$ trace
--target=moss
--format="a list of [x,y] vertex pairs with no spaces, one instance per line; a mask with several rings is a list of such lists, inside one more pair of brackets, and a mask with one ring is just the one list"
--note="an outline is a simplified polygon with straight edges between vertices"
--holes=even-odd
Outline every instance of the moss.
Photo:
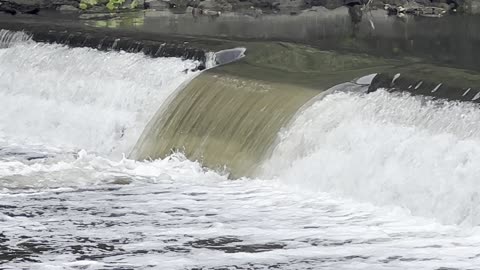
[[108,10],[113,11],[122,8],[127,8],[134,9],[138,7],[139,5],[139,1],[137,0],[133,0],[129,5],[124,7],[126,0],[81,0],[81,1],[79,5],[82,10],[85,10],[90,8],[94,6],[105,6]]
[[114,4],[111,2],[110,2],[106,4],[107,9],[111,11],[115,9],[116,8]]
[[81,0],[81,4],[84,4],[90,7],[94,6],[98,4],[98,1],[96,0]]
[[133,0],[130,5],[131,10],[132,9],[136,9],[138,6],[139,5],[138,0]]
[[79,6],[80,9],[82,10],[86,10],[88,7],[88,5],[84,3],[80,3]]
[[139,0],[133,0],[132,4],[129,6],[133,9],[137,8],[139,4],[138,1]]
[[124,4],[125,0],[109,0],[109,1],[106,5],[107,8],[111,11],[115,10],[119,8]]
[[80,9],[85,10],[97,5],[98,5],[98,1],[96,0],[81,0],[79,6]]

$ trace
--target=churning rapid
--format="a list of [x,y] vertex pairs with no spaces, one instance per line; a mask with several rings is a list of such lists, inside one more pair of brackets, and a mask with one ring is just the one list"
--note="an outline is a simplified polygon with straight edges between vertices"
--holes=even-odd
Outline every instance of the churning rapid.
[[[150,58],[140,54],[79,48],[32,42],[26,34],[1,31],[0,37],[0,263],[6,269],[477,269],[480,265],[480,231],[479,185],[474,177],[480,174],[480,109],[477,105],[434,100],[381,90],[367,94],[368,79],[340,85],[328,91],[296,88],[297,97],[287,91],[290,85],[282,85],[273,93],[269,85],[240,79],[222,81],[221,74],[196,71],[197,62],[178,58]],[[177,152],[154,160],[138,161],[127,158],[150,134],[160,134],[162,149],[172,144]],[[256,155],[254,162],[223,161],[249,170],[252,177],[229,180],[225,172],[216,172],[201,166],[202,160],[220,161],[208,155],[248,159]],[[222,92],[229,84],[240,93],[230,93],[242,103],[236,104]],[[188,139],[196,140],[191,144],[204,152],[181,148],[177,143]],[[248,149],[240,156],[221,153],[218,149]],[[233,114],[225,106],[232,107],[241,113]],[[196,157],[200,162],[187,159],[184,155]],[[267,102],[276,93],[282,95]],[[192,88],[200,84],[202,88],[198,91]]]
[[[159,58],[154,61],[139,54],[130,54],[119,52],[100,53],[95,50],[83,48],[72,49],[59,45],[49,45],[30,42],[22,42],[0,51],[1,63],[1,92],[0,104],[2,111],[0,118],[1,138],[7,140],[13,137],[17,143],[28,144],[40,144],[69,147],[73,149],[86,149],[104,154],[117,156],[130,151],[148,121],[162,103],[179,85],[195,76],[196,72],[189,72],[196,64],[192,61],[184,61],[174,58]],[[26,38],[24,33],[11,34],[10,42],[6,39],[4,45]]]

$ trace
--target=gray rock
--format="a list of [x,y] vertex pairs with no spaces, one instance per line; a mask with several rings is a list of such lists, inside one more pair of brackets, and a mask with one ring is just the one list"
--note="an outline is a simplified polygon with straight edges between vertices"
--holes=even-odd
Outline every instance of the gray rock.
[[15,5],[24,6],[45,6],[47,1],[43,0],[9,0],[3,2],[8,2]]
[[145,4],[145,1],[143,0],[125,0],[125,1],[120,8],[123,9],[139,9],[139,8],[143,9]]
[[80,0],[0,0],[0,3],[4,3],[4,6],[8,5],[17,10],[18,11],[22,12],[25,10],[42,9],[56,9],[63,5],[77,6]]
[[109,12],[109,11],[106,6],[94,6],[90,8],[87,11],[91,13],[105,13]]
[[17,11],[9,6],[8,6],[5,4],[0,2],[0,14],[1,12],[6,13],[12,15],[16,15],[17,13]]
[[109,13],[85,13],[80,15],[79,18],[81,19],[90,20],[94,19],[97,20],[104,20],[111,19],[113,18],[112,14],[108,12]]
[[260,8],[263,9],[268,9],[273,10],[278,9],[279,5],[280,5],[279,0],[250,0],[250,1],[254,7]]
[[279,2],[278,8],[283,9],[289,9],[298,8],[304,5],[304,0],[281,0],[277,1]]
[[465,9],[468,13],[473,14],[480,14],[480,1],[476,0],[466,0],[465,3]]
[[14,0],[16,1],[4,0],[0,0],[0,3],[1,11],[9,13],[13,15],[14,15],[19,12],[21,13],[32,14],[38,14],[39,10],[40,10],[40,6],[36,5],[38,2],[33,0],[31,4],[23,4],[27,2],[26,1]]
[[161,10],[165,9],[169,7],[169,5],[167,2],[159,0],[146,0],[144,5],[146,9],[150,9]]
[[232,10],[232,5],[226,1],[222,0],[206,0],[204,1],[199,3],[198,6],[200,8],[205,10],[214,11],[221,11],[223,12]]
[[62,5],[57,9],[61,12],[78,12],[81,11],[77,8],[71,5]]

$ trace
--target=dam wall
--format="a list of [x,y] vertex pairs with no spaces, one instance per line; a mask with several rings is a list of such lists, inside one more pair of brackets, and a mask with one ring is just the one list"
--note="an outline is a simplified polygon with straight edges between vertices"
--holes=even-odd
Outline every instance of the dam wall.
[[31,40],[44,43],[53,43],[65,45],[71,47],[86,47],[104,51],[123,51],[131,53],[142,53],[150,57],[176,57],[194,60],[201,62],[201,69],[205,68],[209,52],[208,49],[189,43],[189,38],[179,38],[165,37],[149,38],[148,36],[122,33],[113,31],[95,31],[95,29],[85,29],[75,24],[58,25],[54,23],[49,24],[41,20],[38,24],[34,23],[30,24],[29,21],[20,21],[11,20],[4,22],[0,22],[0,29],[4,29],[10,31],[21,31],[30,36]]

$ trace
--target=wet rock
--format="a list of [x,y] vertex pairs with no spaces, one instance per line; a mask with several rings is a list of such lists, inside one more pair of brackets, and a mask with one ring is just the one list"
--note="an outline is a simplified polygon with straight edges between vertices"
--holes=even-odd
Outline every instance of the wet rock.
[[[215,12],[218,11],[224,12],[227,11],[232,11],[232,5],[226,1],[224,0],[215,0],[217,1],[211,0],[206,0],[204,1],[199,3],[198,6],[200,8],[204,10],[205,11],[207,10]],[[206,13],[203,14],[207,15]]]
[[150,9],[161,10],[166,9],[170,6],[169,5],[167,2],[159,0],[146,0],[144,4],[144,6],[146,9]]
[[282,10],[287,9],[299,9],[299,8],[304,6],[305,5],[304,0],[279,0],[279,3],[278,8]]
[[143,9],[145,5],[145,1],[143,0],[125,0],[125,1],[121,6],[120,8],[123,9]]
[[17,13],[18,12],[14,9],[6,5],[3,5],[1,2],[0,5],[0,12],[6,13],[12,15],[16,15]]
[[48,5],[44,2],[46,1],[36,0],[4,0],[1,2],[9,3],[14,6],[15,5],[19,7],[22,6],[39,7],[46,6]]
[[280,5],[280,1],[278,0],[250,0],[251,6],[258,8],[264,9],[269,10],[267,9],[274,10],[278,10]]
[[14,15],[18,13],[33,14],[37,14],[40,10],[41,5],[36,2],[38,1],[33,1],[30,3],[24,1],[16,0],[0,0],[0,11]]
[[60,6],[57,10],[61,12],[78,12],[79,10],[79,9],[71,5],[64,5]]
[[80,0],[0,0],[0,5],[2,2],[4,6],[9,6],[13,9],[19,12],[24,13],[34,13],[34,10],[39,9],[37,10],[46,9],[56,9],[61,6],[66,5],[77,6]]

